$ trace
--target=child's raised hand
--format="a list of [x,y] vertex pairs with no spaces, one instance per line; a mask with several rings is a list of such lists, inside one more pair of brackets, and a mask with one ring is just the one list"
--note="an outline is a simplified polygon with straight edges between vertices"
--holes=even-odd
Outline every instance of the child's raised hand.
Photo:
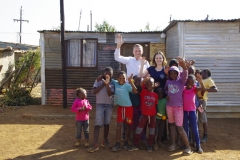
[[102,79],[105,84],[109,84],[110,80],[110,76],[108,75],[104,76],[106,77],[105,81],[104,79]]
[[185,63],[187,68],[190,68],[191,65],[190,61],[189,61],[186,59],[185,58]]
[[131,83],[132,82],[133,74],[131,74],[128,78],[128,82]]
[[184,69],[186,69],[186,64],[184,58],[178,56],[177,58],[176,58],[179,63],[180,66]]
[[147,62],[145,57],[142,57],[140,61],[141,61],[141,66],[144,66]]
[[203,82],[202,81],[202,77],[199,73],[197,76],[196,74],[196,78],[199,83]]
[[121,46],[124,42],[124,40],[122,40],[122,35],[121,34],[117,34],[116,38],[117,48],[120,48]]

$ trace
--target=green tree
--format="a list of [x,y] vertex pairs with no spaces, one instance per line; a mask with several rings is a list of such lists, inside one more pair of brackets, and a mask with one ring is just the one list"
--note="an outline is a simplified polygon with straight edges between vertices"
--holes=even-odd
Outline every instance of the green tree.
[[116,32],[116,28],[108,23],[108,22],[104,20],[102,24],[100,24],[96,23],[95,27],[95,31],[102,32]]
[[150,27],[150,23],[148,21],[147,23],[144,28],[145,29],[140,29],[140,32],[147,31],[161,31],[160,27],[158,25],[155,29],[151,29]]
[[145,30],[148,31],[150,31],[150,23],[148,21],[145,27]]

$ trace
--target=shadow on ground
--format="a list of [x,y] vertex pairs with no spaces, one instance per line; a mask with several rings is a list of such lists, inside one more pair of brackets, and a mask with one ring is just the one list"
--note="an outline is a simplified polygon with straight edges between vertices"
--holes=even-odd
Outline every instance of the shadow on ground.
[[[87,148],[82,145],[79,147],[73,147],[75,140],[75,122],[74,118],[64,118],[58,119],[54,118],[50,119],[40,118],[33,118],[27,119],[22,117],[23,114],[63,115],[74,115],[68,110],[60,108],[62,107],[44,106],[28,106],[21,109],[14,110],[12,114],[6,112],[5,116],[1,116],[0,126],[6,126],[1,128],[2,135],[8,137],[19,135],[20,142],[27,143],[23,145],[19,144],[14,146],[3,137],[3,141],[0,143],[3,148],[2,155],[3,159],[26,160],[41,159],[54,160],[58,159],[59,160],[90,159],[122,159],[126,160],[131,159],[188,159],[236,159],[240,158],[240,136],[239,132],[240,128],[240,119],[209,119],[209,141],[205,144],[201,145],[204,151],[204,154],[200,155],[196,153],[188,157],[181,157],[181,150],[173,152],[167,152],[166,149],[162,148],[156,151],[149,153],[144,150],[130,152],[122,150],[116,153],[112,152],[108,149],[102,148],[98,151],[94,153],[86,153]],[[115,142],[115,137],[116,119],[112,119],[109,136],[109,140],[113,145]],[[90,142],[92,142],[94,119],[90,119]],[[9,131],[4,131],[4,128],[8,129],[19,125],[18,129],[22,129],[22,132],[16,133],[18,128],[12,128],[13,132],[15,129],[15,134]],[[102,140],[102,129],[99,138],[99,144]],[[94,110],[90,113],[94,118]],[[200,125],[200,132],[202,130]],[[17,149],[17,152],[13,151]]]

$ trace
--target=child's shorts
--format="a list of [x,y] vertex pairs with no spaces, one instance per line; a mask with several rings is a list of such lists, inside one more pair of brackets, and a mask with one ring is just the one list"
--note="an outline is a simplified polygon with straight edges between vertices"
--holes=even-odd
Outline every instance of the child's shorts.
[[183,107],[179,106],[168,106],[166,107],[168,119],[169,124],[170,123],[175,123],[177,127],[178,126],[182,126],[183,124]]
[[132,124],[133,114],[133,107],[131,106],[124,107],[122,106],[118,106],[117,113],[117,122],[126,122],[128,124]]

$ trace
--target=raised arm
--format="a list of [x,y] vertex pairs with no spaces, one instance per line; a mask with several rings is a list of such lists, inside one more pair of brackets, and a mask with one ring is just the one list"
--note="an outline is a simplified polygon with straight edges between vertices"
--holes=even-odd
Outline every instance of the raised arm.
[[103,82],[100,86],[97,86],[98,81],[100,81],[99,78],[99,77],[103,77],[100,75],[96,80],[94,83],[93,90],[93,94],[97,94],[105,85]]
[[106,75],[106,80],[103,80],[105,85],[106,90],[108,94],[108,96],[112,96],[114,94],[111,90],[110,85],[109,87],[110,80],[110,76],[108,75]]
[[197,80],[200,84],[200,87],[196,89],[199,91],[205,92],[205,87],[202,81],[202,78],[200,74],[198,77],[197,75]]
[[144,78],[147,77],[147,76],[149,73],[147,69],[144,70],[144,65],[147,64],[147,61],[144,56],[143,58],[142,56],[141,61],[140,73],[140,77]]
[[138,92],[138,91],[135,85],[134,86],[132,79],[133,75],[132,73],[130,77],[128,77],[128,81],[129,83],[132,87],[132,93],[133,93],[137,94]]
[[177,57],[177,59],[179,63],[179,65],[182,67],[183,71],[181,77],[180,76],[182,84],[185,84],[188,76],[188,70],[186,66],[185,60],[183,58],[179,57]]
[[120,50],[121,46],[124,42],[122,39],[122,35],[120,34],[119,33],[116,37],[117,48],[116,49],[114,53],[114,56],[115,60],[121,63],[126,64],[128,63],[129,57],[124,57],[120,55]]

